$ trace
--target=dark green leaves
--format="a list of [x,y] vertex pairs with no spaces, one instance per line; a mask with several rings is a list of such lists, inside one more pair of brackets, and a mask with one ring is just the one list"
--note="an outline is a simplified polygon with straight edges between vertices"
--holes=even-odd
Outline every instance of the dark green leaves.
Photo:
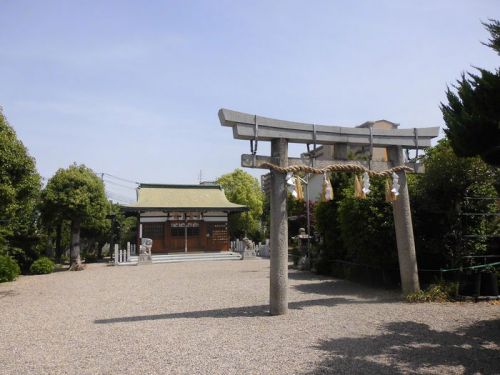
[[229,223],[231,237],[238,237],[244,234],[250,236],[260,229],[260,222],[263,212],[263,196],[258,181],[248,173],[240,169],[237,169],[232,172],[224,175],[217,179],[217,183],[221,185],[224,190],[226,196],[230,202],[245,205],[249,207],[249,211],[237,214],[231,214]]
[[66,219],[70,220],[79,219],[84,222],[99,219],[103,219],[107,212],[107,202],[102,181],[96,176],[92,170],[83,165],[78,165],[74,164],[65,169],[59,169],[49,181],[42,195],[42,204],[44,217],[56,219]]
[[[477,69],[479,74],[464,74],[454,87],[455,92],[448,88],[446,93],[448,104],[441,103],[441,109],[446,126],[445,132],[449,139],[454,152],[459,156],[467,157],[479,155],[489,165],[500,166],[500,69],[492,72],[482,69]],[[492,37],[488,45],[500,53],[500,22],[492,21],[484,26],[490,31]]]

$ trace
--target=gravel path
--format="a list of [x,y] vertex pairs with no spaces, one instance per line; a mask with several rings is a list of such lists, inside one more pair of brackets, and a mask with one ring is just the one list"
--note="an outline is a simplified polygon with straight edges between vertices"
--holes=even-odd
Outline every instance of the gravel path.
[[250,260],[198,263],[175,263],[136,267],[111,267],[101,264],[90,265],[84,272],[59,272],[49,275],[20,277],[16,282],[0,284],[0,374],[344,374],[396,374],[400,373],[459,374],[500,374],[500,306],[487,303],[411,304],[400,302],[397,293],[373,289],[347,282],[294,271],[290,272],[290,310],[287,316],[272,317],[268,315],[269,260]]

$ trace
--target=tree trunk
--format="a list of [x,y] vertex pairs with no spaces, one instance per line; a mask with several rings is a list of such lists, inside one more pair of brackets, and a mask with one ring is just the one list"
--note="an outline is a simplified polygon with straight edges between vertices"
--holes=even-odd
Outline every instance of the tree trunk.
[[61,245],[62,237],[62,230],[63,222],[61,221],[57,224],[56,231],[56,245],[55,243],[56,249],[55,248],[56,254],[56,259],[59,263],[61,262],[62,254],[62,249]]
[[102,248],[104,244],[100,241],[98,241],[97,245],[97,249],[96,251],[97,255],[97,259],[102,259]]
[[80,229],[81,219],[73,219],[71,223],[71,237],[70,260],[70,270],[77,271],[84,269],[81,262],[80,253]]
[[52,258],[54,257],[54,251],[52,239],[52,227],[49,226],[47,229],[48,238],[47,239],[47,246],[45,252],[45,256]]
[[109,253],[110,261],[112,261],[114,257],[114,253],[115,235],[114,230],[115,226],[115,222],[116,218],[114,215],[111,220],[111,232],[109,248]]

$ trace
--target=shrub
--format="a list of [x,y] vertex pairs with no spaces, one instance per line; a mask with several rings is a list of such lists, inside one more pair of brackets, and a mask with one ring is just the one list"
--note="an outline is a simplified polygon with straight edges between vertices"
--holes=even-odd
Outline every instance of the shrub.
[[453,283],[441,282],[437,284],[431,284],[426,290],[408,294],[405,299],[409,302],[446,302],[450,301],[457,295],[458,283]]
[[328,248],[323,244],[316,244],[311,247],[311,252],[312,266],[315,271],[319,274],[324,275],[330,275],[338,277],[343,277],[336,274],[338,273],[333,272],[333,268],[331,266],[330,260],[330,256],[328,252]]
[[12,281],[20,274],[20,270],[19,266],[11,257],[7,256],[0,255],[0,282]]
[[84,260],[85,258],[85,263],[94,263],[98,261],[98,258],[96,254],[94,253],[88,253],[83,256]]
[[390,270],[398,268],[398,260],[392,208],[390,203],[385,202],[385,179],[374,179],[370,182],[372,191],[365,199],[357,199],[348,194],[339,204],[338,217],[340,236],[345,253],[343,259],[361,265]]
[[[499,182],[499,170],[491,168],[477,157],[471,158],[460,158],[455,155],[448,140],[443,139],[434,147],[428,150],[424,159],[425,169],[425,174],[415,176],[409,181],[411,192],[413,220],[415,232],[415,243],[417,250],[418,263],[420,267],[434,269],[443,268],[451,268],[462,266],[463,255],[482,255],[486,253],[488,245],[487,241],[488,235],[495,234],[495,226],[497,217],[494,215],[497,209],[495,199],[484,199],[498,196],[494,185]],[[475,235],[471,238],[463,237],[465,235]],[[469,212],[475,215],[462,215]]]
[[48,274],[53,272],[55,267],[54,262],[48,258],[46,257],[41,257],[32,264],[30,268],[30,272],[33,274]]
[[34,248],[30,247],[25,249],[18,247],[12,247],[12,246],[8,248],[6,256],[8,255],[17,263],[20,268],[22,274],[28,273],[31,265],[35,259],[39,258],[39,255]]

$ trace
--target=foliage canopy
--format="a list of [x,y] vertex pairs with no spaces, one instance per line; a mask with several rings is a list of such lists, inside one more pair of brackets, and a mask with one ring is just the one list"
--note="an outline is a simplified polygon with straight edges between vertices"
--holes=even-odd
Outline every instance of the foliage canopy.
[[238,168],[233,171],[218,178],[217,182],[223,189],[228,200],[234,203],[246,205],[250,211],[230,215],[229,222],[229,229],[231,237],[238,237],[245,235],[252,237],[260,230],[260,222],[263,212],[263,196],[257,179],[241,169]]
[[44,274],[48,274],[53,272],[55,268],[55,265],[53,261],[46,257],[42,257],[33,262],[33,263],[30,268],[30,272],[33,274],[38,274],[36,275]]
[[48,216],[59,216],[69,220],[78,219],[82,221],[88,221],[98,218],[104,218],[107,212],[106,208],[108,204],[106,198],[102,181],[98,178],[92,170],[83,165],[78,165],[74,164],[65,169],[59,169],[49,181],[42,195],[42,201],[44,210]]
[[15,131],[8,123],[0,108],[0,253],[9,253],[15,256],[19,255],[19,260],[23,259],[28,261],[37,255],[33,253],[36,240],[36,231],[37,207],[41,186],[41,178],[36,169],[35,161],[28,153],[27,149],[17,137]]
[[20,274],[20,269],[18,265],[10,256],[0,255],[0,282],[12,281]]
[[[463,255],[479,255],[486,251],[486,239],[483,235],[491,234],[493,230],[491,216],[480,215],[495,212],[496,208],[495,200],[483,199],[497,197],[495,186],[498,175],[498,171],[490,167],[478,157],[463,158],[455,155],[448,140],[444,138],[436,146],[428,150],[424,159],[426,173],[413,178],[410,186],[411,193],[417,251],[420,267],[431,268],[458,265]],[[475,235],[469,240],[464,242],[464,235]],[[477,216],[461,215],[465,213],[477,213]]]
[[95,174],[92,170],[83,165],[78,165],[74,164],[65,169],[59,169],[49,181],[42,195],[42,208],[45,217],[49,218],[70,220],[72,229],[71,261],[72,267],[80,268],[80,232],[81,224],[94,225],[103,225],[108,208],[108,203],[106,199],[104,187],[103,183]]
[[[455,153],[459,156],[466,157],[479,155],[487,164],[499,166],[500,164],[500,69],[490,72],[484,69],[477,69],[480,74],[464,74],[454,87],[457,93],[448,88],[446,93],[448,104],[441,103],[441,109],[446,126],[445,132]],[[500,22],[492,19],[489,24],[485,24],[492,37],[487,45],[500,54]]]

